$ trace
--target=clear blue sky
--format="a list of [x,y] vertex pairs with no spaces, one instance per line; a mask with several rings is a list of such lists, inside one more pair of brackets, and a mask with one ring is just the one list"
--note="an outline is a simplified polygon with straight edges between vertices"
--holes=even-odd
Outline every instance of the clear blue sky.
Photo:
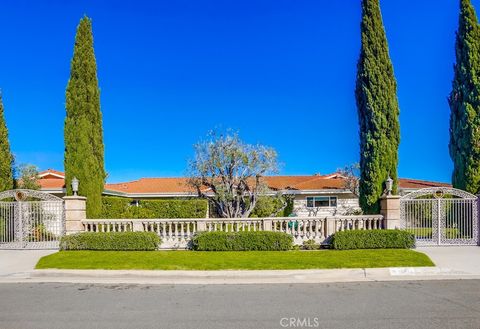
[[[192,144],[216,126],[238,129],[245,141],[275,146],[283,163],[282,174],[329,173],[346,164],[358,161],[358,130],[354,91],[356,66],[360,45],[360,0],[330,1],[325,0],[297,1],[268,0],[218,1],[199,0],[153,1],[42,1],[2,0],[0,15],[0,80],[12,148],[19,162],[36,164],[42,169],[50,168],[63,169],[63,133],[65,90],[68,79],[76,26],[84,13],[92,17],[102,105],[107,171],[111,182],[154,176],[177,176],[185,174],[186,160],[192,156]],[[449,182],[452,166],[448,153],[449,108],[447,102],[453,74],[455,32],[458,19],[458,0],[410,0],[400,1],[382,0],[382,11],[397,81],[401,116],[400,176]],[[473,0],[474,5],[480,9],[480,0]]]

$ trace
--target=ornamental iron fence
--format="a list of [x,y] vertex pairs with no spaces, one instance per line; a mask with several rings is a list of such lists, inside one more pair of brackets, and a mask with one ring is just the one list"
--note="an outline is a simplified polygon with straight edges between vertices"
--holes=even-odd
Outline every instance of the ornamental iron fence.
[[57,249],[59,245],[59,240],[65,233],[64,203],[63,199],[50,194],[38,191],[22,189],[11,190],[0,193],[0,249]]
[[437,245],[477,245],[479,241],[479,231],[478,198],[474,195],[464,191],[452,188],[444,187],[437,188],[427,188],[415,191],[403,196],[400,200],[400,210],[401,224],[402,228],[414,234],[417,241],[417,245],[424,245],[428,246]]

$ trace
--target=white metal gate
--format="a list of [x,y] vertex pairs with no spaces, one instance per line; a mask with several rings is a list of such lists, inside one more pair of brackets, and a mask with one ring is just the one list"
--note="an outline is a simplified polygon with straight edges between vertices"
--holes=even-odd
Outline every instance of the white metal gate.
[[0,249],[58,249],[60,237],[64,235],[65,231],[64,208],[64,201],[60,198],[53,195],[37,191],[21,189],[22,190],[11,190],[0,193]]
[[402,228],[414,234],[417,241],[417,245],[478,245],[479,238],[478,198],[474,195],[464,191],[452,188],[442,187],[438,188],[427,188],[412,192],[400,198],[401,218]]

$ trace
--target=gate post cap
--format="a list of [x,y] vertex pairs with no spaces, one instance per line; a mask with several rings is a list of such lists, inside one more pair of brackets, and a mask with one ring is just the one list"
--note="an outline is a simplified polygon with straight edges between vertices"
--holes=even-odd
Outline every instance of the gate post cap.
[[383,199],[399,199],[402,197],[399,195],[384,195],[380,198]]
[[78,196],[79,195],[75,196],[64,196],[63,199],[66,200],[86,200],[87,198],[83,196]]

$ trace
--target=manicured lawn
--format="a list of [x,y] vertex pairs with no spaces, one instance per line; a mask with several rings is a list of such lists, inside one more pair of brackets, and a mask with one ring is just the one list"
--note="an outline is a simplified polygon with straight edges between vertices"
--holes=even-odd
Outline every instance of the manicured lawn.
[[36,269],[46,269],[50,268],[63,269],[109,269],[124,270],[128,269],[147,270],[270,270],[293,269],[318,269],[351,268],[395,267],[414,266],[433,266],[432,261],[424,254],[412,250],[398,249],[377,249],[375,250],[346,250],[296,251],[276,252],[272,251],[212,252],[182,251],[63,251],[41,258],[37,265]]
[[[411,233],[415,235],[417,239],[432,239],[433,231],[432,233],[432,228],[418,227],[419,228],[411,229],[406,229],[406,231]],[[458,229],[456,228],[445,228],[444,231],[445,237],[448,239],[454,239],[460,236],[461,235]]]

